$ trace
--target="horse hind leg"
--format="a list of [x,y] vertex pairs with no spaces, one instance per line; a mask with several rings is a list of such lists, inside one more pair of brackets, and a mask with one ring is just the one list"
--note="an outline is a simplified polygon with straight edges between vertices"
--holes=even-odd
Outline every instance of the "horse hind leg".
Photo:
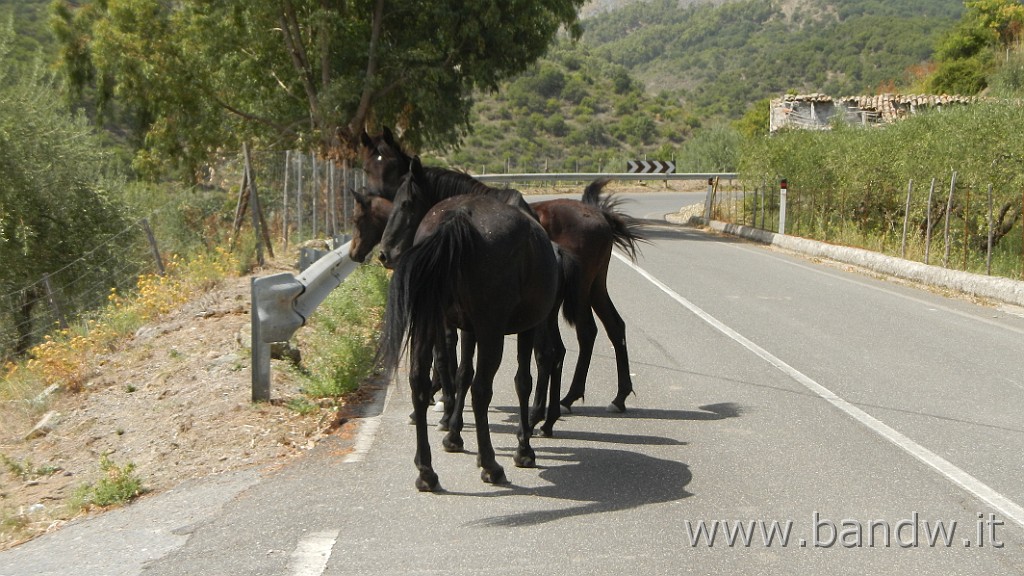
[[419,473],[415,484],[418,490],[426,492],[434,492],[440,490],[439,478],[433,469],[427,429],[426,413],[431,394],[431,382],[430,375],[432,346],[424,343],[415,343],[411,355],[410,378],[410,385],[414,410],[413,415],[416,428],[416,453],[414,461]]
[[441,400],[443,411],[437,427],[438,431],[448,431],[450,424],[456,392],[455,371],[455,365],[457,338],[457,331],[452,328],[444,330],[443,347],[434,346],[434,373],[436,380],[433,384],[435,393],[439,386],[442,393]]
[[588,306],[583,313],[577,315],[576,332],[579,349],[579,354],[572,381],[568,391],[560,403],[567,411],[571,411],[572,404],[584,397],[587,377],[598,330],[593,316]]
[[560,334],[556,310],[548,322],[546,329],[538,332],[538,338],[535,345],[538,376],[534,406],[530,413],[530,430],[543,420],[541,432],[544,437],[553,437],[553,427],[560,415],[559,397],[562,372],[566,350]]
[[624,412],[626,408],[625,401],[628,396],[634,392],[630,371],[628,351],[626,343],[625,323],[619,314],[606,291],[602,291],[593,299],[593,308],[605,329],[614,349],[617,372],[617,394],[608,407],[609,412]]
[[474,379],[474,355],[476,347],[476,339],[471,333],[463,332],[460,340],[461,352],[461,358],[455,376],[455,394],[450,406],[445,405],[445,412],[449,416],[448,431],[442,441],[442,446],[446,452],[464,452],[464,441],[461,434],[464,427],[464,410],[467,393]]
[[[517,356],[518,368],[515,377],[515,386],[519,402],[520,414],[520,424],[517,436],[519,443],[513,458],[515,465],[519,467],[531,468],[536,466],[536,455],[530,444],[532,433],[528,406],[530,393],[532,385],[531,366],[531,358],[534,347],[534,330],[518,334],[517,340],[518,352]],[[542,376],[542,369],[538,367],[538,379]]]
[[479,338],[477,348],[478,356],[476,370],[472,385],[472,404],[475,420],[478,445],[478,465],[482,468],[481,479],[485,482],[495,484],[509,483],[503,469],[497,462],[489,431],[488,410],[493,394],[493,381],[501,361],[503,343],[503,339],[500,335]]

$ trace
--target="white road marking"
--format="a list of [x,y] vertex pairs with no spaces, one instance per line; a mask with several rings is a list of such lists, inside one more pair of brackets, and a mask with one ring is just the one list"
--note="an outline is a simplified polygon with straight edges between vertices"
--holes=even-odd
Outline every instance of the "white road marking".
[[322,576],[331,555],[333,547],[337,540],[340,530],[313,533],[301,539],[292,553],[290,558],[288,574],[292,576]]
[[615,250],[615,256],[684,307],[711,326],[780,370],[815,394],[877,434],[888,440],[941,474],[954,484],[972,494],[1020,526],[1024,528],[1024,508],[938,455],[843,399],[721,322],[679,294]]
[[362,419],[359,425],[359,428],[352,452],[346,455],[342,462],[347,464],[362,462],[371,448],[381,423],[381,420],[389,402],[395,386],[388,385],[388,387],[380,414],[376,416]]

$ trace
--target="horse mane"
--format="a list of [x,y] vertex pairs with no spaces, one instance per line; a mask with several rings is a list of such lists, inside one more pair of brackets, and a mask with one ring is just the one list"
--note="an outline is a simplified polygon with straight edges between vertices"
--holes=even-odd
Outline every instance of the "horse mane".
[[430,201],[435,204],[440,201],[457,195],[487,195],[509,205],[519,207],[534,219],[538,219],[534,211],[529,206],[521,192],[511,188],[496,188],[479,181],[466,172],[437,167],[425,167],[425,173],[429,182],[427,187],[431,196]]

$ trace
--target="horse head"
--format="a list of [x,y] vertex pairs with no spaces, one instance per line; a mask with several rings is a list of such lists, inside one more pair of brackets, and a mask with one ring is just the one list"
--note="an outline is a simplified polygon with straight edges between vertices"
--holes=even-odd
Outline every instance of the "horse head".
[[385,267],[392,268],[405,250],[412,246],[418,226],[432,205],[425,186],[427,182],[425,172],[418,156],[411,159],[409,168],[395,194],[392,211],[383,232],[380,243],[380,260]]
[[384,197],[389,200],[393,200],[396,192],[409,168],[411,161],[411,157],[403,151],[388,128],[384,126],[382,134],[375,136],[371,136],[364,130],[360,138],[362,163],[367,179],[367,186],[370,194]]
[[363,194],[352,190],[355,203],[353,214],[353,237],[351,241],[349,255],[352,260],[358,262],[365,262],[368,255],[380,241],[388,219],[392,211],[393,203],[389,200],[379,196]]

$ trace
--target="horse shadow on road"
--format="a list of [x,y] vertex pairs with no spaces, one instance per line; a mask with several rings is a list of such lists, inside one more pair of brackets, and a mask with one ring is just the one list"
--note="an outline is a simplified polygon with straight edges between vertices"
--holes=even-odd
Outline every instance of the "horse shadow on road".
[[[538,476],[550,484],[537,488],[510,487],[503,494],[521,494],[570,503],[563,507],[504,515],[477,520],[469,525],[508,527],[536,525],[567,518],[633,509],[648,505],[677,501],[693,495],[686,490],[693,476],[687,463],[656,457],[637,451],[607,447],[615,445],[652,446],[687,446],[686,442],[667,437],[556,429],[556,439],[561,440],[604,443],[604,446],[552,446],[537,442],[534,447],[544,465]],[[701,406],[698,410],[630,409],[626,417],[638,419],[653,419],[707,421],[739,417],[741,413],[740,407],[732,402]],[[514,434],[516,416],[512,408],[501,408],[510,413],[508,423],[492,424],[492,432]]]
[[538,447],[545,461],[559,462],[543,469],[538,476],[550,484],[537,488],[510,487],[511,492],[573,504],[553,509],[535,510],[486,518],[471,522],[470,526],[505,527],[533,526],[563,519],[632,509],[647,505],[675,501],[692,496],[686,489],[692,478],[689,466],[681,462],[649,456],[638,452],[606,448],[584,447]]

